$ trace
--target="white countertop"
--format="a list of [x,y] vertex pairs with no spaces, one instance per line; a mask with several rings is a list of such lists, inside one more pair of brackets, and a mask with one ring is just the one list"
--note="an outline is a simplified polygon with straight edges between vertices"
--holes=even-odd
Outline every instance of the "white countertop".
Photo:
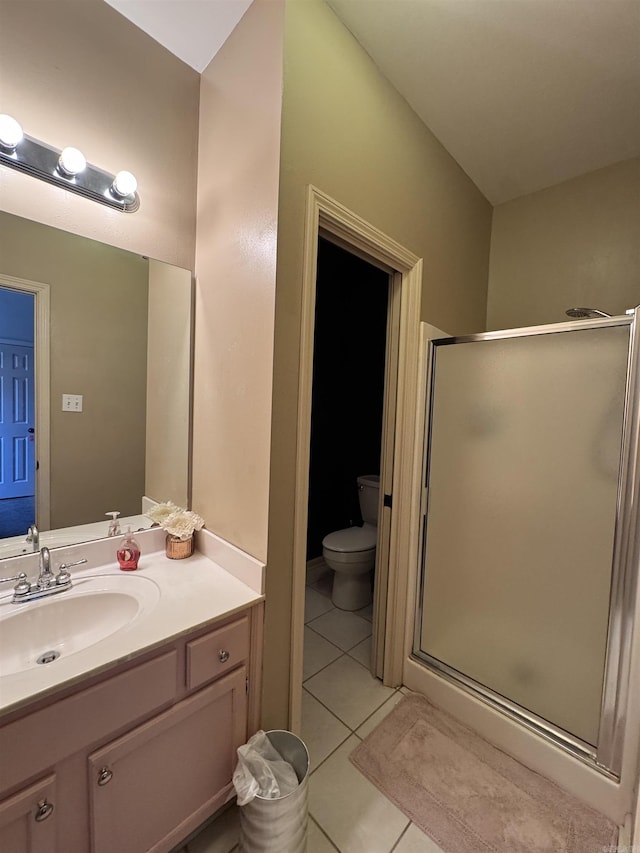
[[[68,686],[209,623],[244,609],[260,601],[263,582],[261,564],[209,533],[197,539],[202,550],[217,556],[219,563],[200,551],[184,560],[168,560],[163,550],[147,550],[163,542],[163,532],[154,530],[138,536],[143,551],[137,572],[122,572],[115,561],[98,564],[92,559],[91,546],[83,547],[91,568],[73,573],[73,580],[109,574],[115,574],[126,581],[127,577],[138,576],[147,578],[159,587],[160,596],[152,610],[103,640],[65,657],[64,652],[58,660],[14,674],[2,675],[2,622],[0,618],[0,715]],[[22,608],[42,606],[58,597],[16,605],[10,603],[12,593],[10,589],[0,595],[0,614],[18,606]],[[104,543],[96,543],[95,556],[105,555]],[[52,567],[60,562],[52,549]],[[69,555],[68,550],[61,556],[65,561],[79,554]]]

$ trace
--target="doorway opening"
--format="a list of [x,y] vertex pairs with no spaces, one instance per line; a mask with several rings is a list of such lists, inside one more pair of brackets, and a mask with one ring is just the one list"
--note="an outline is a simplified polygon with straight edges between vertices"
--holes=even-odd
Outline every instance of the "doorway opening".
[[31,294],[0,287],[0,537],[9,537],[25,534],[35,522],[35,377],[34,352],[34,298]]
[[[397,364],[397,353],[388,351],[397,340],[397,330],[387,328],[393,321],[392,302],[393,278],[389,271],[321,236],[318,241],[314,337],[307,537],[307,584],[320,572],[325,572],[323,582],[333,582],[334,574],[323,558],[323,542],[328,533],[337,548],[333,559],[346,562],[349,587],[343,586],[342,601],[334,594],[334,603],[342,610],[371,610],[375,580],[378,575],[374,561],[377,556],[382,578],[386,576],[384,541],[363,517],[360,497],[364,489],[358,479],[382,474],[383,445],[393,441],[393,435],[385,435],[385,411],[395,399],[396,376],[389,370],[390,380],[386,389],[387,363]],[[377,521],[384,498],[375,492]],[[371,659],[372,672],[381,676],[382,665]],[[353,577],[356,561],[362,565],[363,576]],[[382,649],[382,642],[377,632],[371,648]],[[368,547],[375,542],[375,553]]]
[[49,285],[0,274],[0,538],[19,536],[26,537],[32,524],[36,524],[42,530],[49,529],[50,513],[50,452],[49,309]]

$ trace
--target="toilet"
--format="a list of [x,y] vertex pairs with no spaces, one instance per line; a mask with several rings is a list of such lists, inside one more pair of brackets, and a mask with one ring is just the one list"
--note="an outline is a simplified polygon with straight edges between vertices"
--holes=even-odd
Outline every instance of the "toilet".
[[357,478],[359,503],[364,523],[362,527],[354,526],[335,531],[325,536],[322,542],[324,559],[328,566],[335,571],[331,597],[334,605],[340,609],[350,611],[361,609],[372,602],[372,571],[375,565],[377,531],[379,475],[364,475]]

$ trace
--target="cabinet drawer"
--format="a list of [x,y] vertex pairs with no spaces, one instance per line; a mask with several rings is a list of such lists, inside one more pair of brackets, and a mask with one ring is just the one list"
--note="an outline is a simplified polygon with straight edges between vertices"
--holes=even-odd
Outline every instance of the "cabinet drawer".
[[230,670],[248,659],[250,644],[250,629],[248,616],[244,616],[232,623],[219,628],[199,638],[187,643],[186,672],[186,685],[189,690],[194,689]]

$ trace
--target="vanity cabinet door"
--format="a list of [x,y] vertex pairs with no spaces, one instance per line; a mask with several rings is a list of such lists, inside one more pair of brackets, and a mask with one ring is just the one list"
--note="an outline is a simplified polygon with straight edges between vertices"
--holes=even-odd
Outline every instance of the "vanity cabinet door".
[[237,760],[236,748],[246,741],[247,716],[246,669],[241,667],[89,756],[92,853],[164,853],[170,850],[224,803],[232,793],[232,774]]
[[54,853],[58,850],[56,839],[55,779],[52,775],[0,802],[0,851],[8,853]]

